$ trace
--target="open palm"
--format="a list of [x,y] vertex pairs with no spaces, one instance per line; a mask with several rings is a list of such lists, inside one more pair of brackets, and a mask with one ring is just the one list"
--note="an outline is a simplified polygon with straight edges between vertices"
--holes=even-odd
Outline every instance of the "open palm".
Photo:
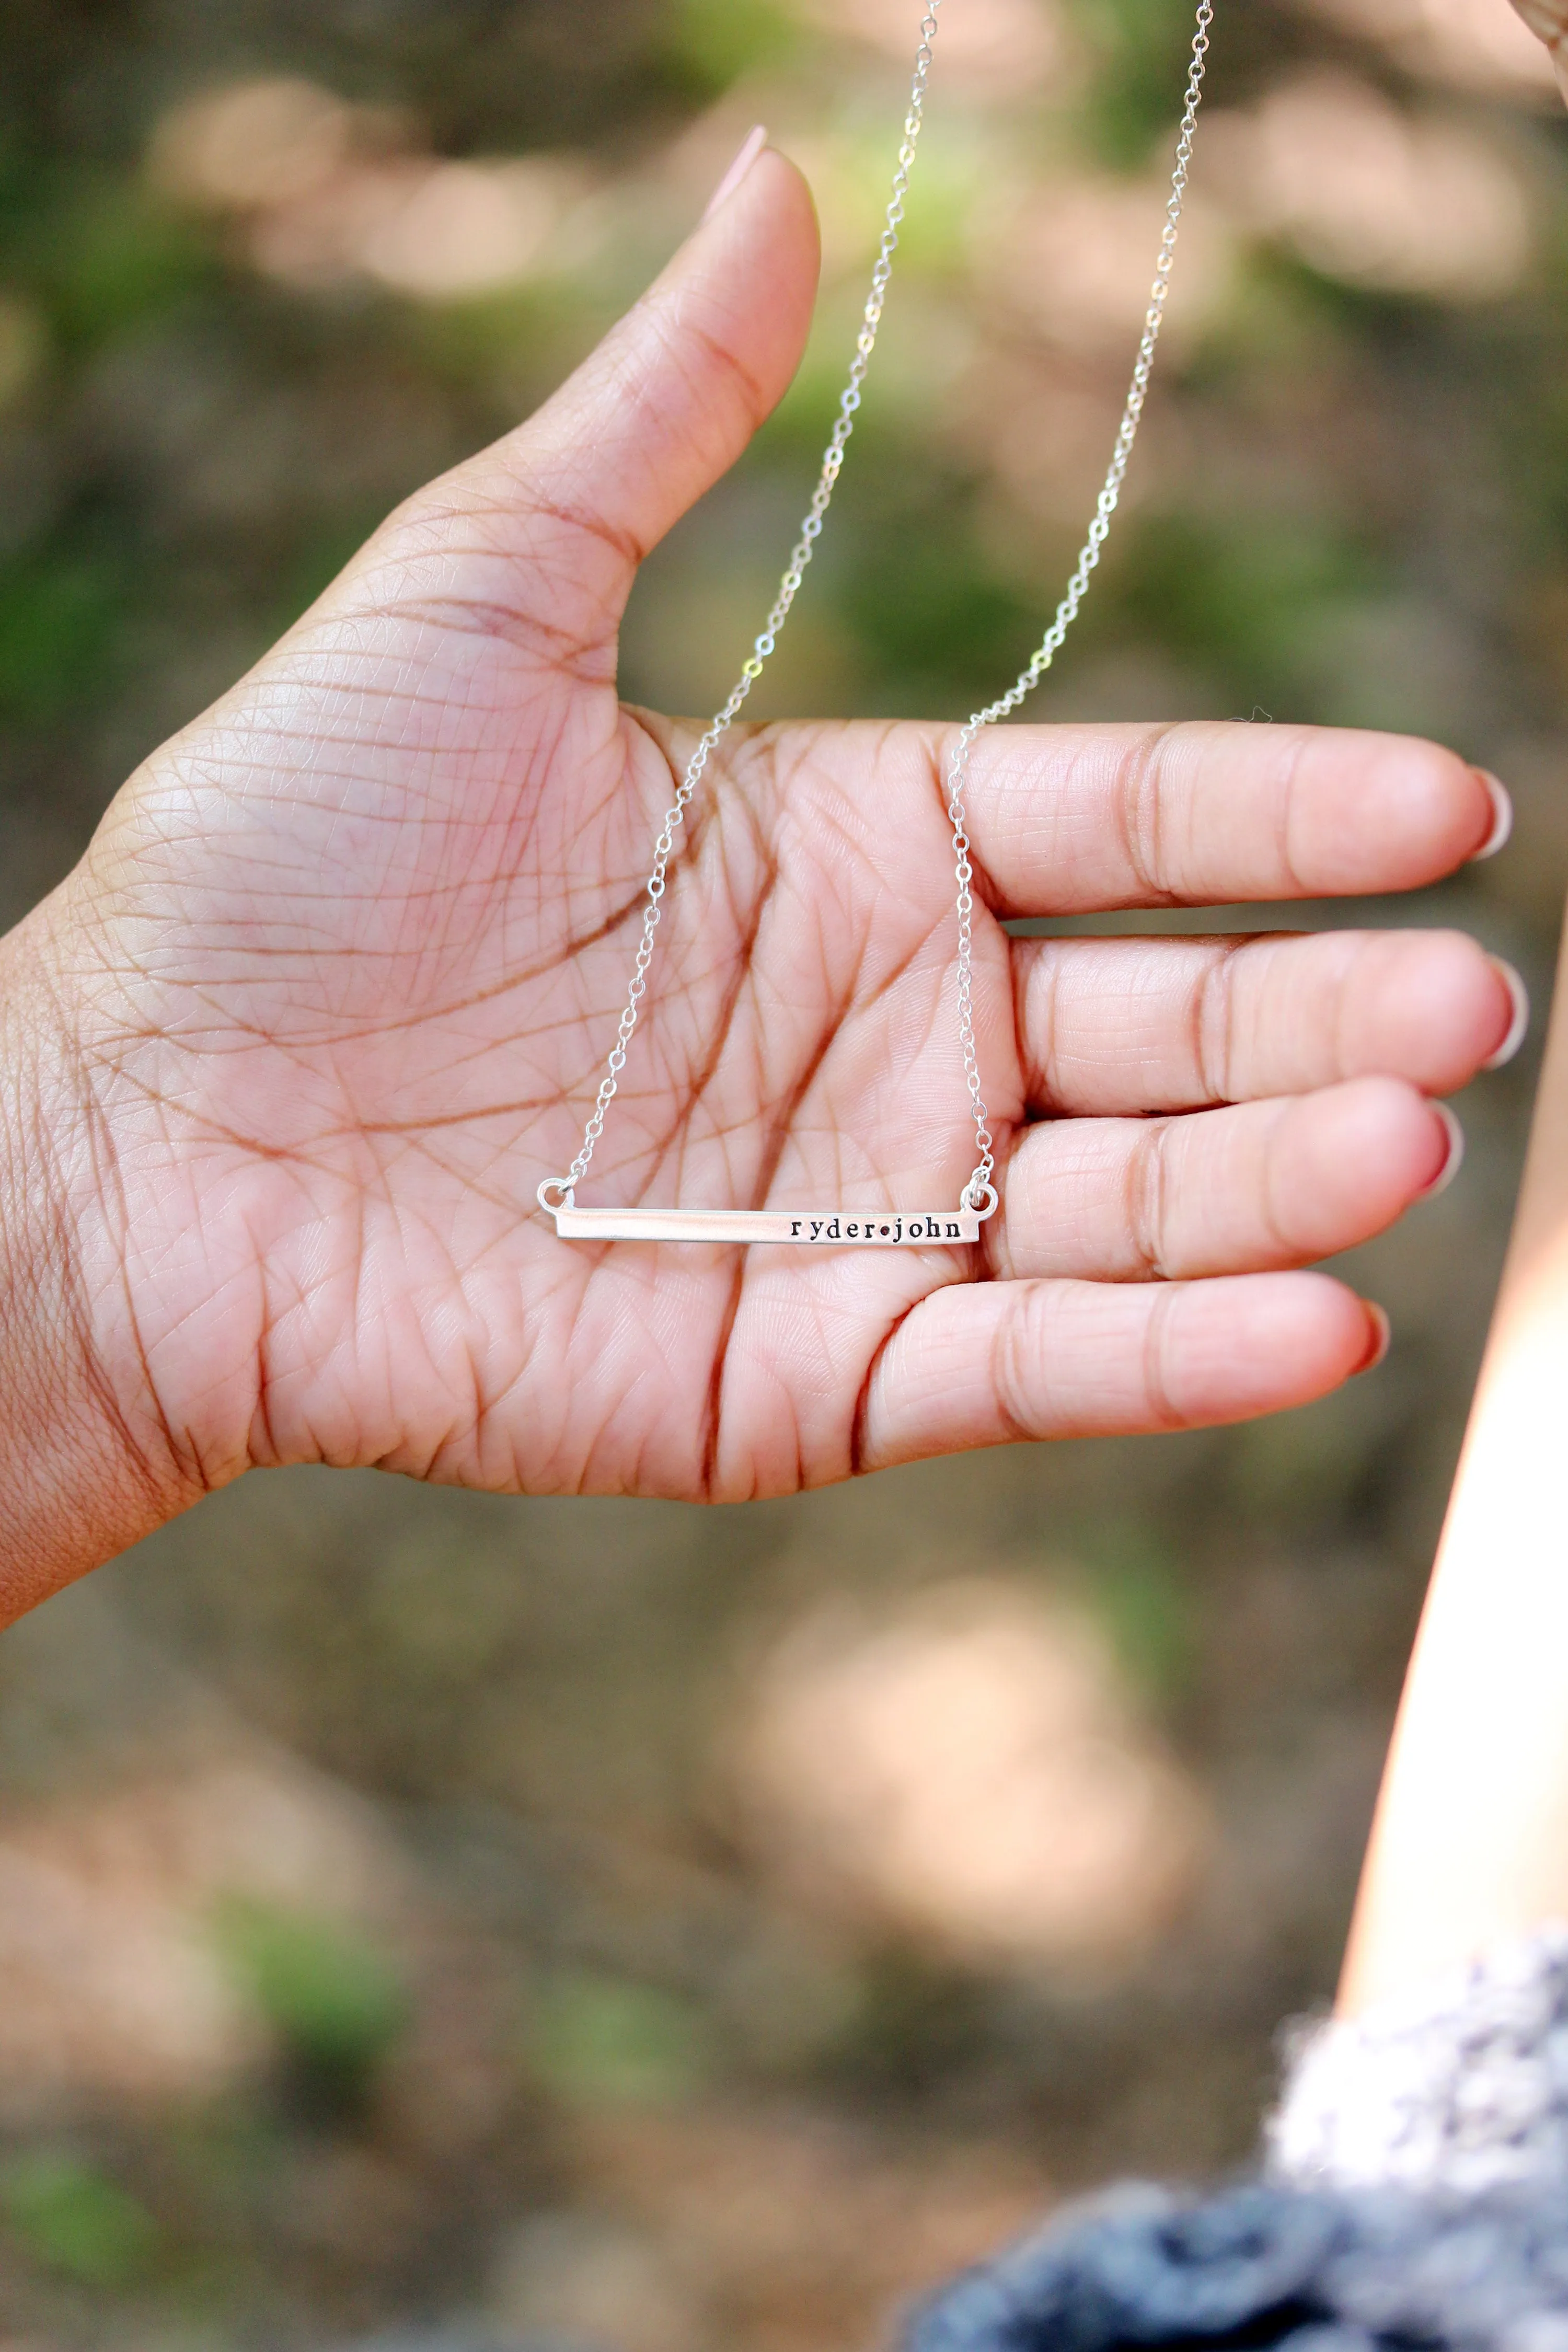
[[[537,1212],[535,1186],[570,1164],[623,998],[652,844],[694,730],[623,709],[615,692],[617,621],[639,557],[735,456],[785,385],[805,334],[816,275],[810,199],[788,164],[766,153],[606,343],[527,426],[407,503],[261,666],[131,780],[77,872],[7,944],[12,1000],[29,1008],[35,1164],[47,1165],[51,1274],[99,1455],[131,1498],[107,1511],[100,1549],[252,1463],[370,1463],[482,1486],[731,1498],[784,1491],[930,1452],[1025,1436],[1212,1422],[1315,1396],[1376,1354],[1377,1318],[1327,1276],[1286,1271],[1377,1231],[1441,1174],[1451,1143],[1426,1095],[1461,1085],[1500,1044],[1515,1011],[1500,969],[1452,933],[1226,942],[1009,940],[1002,917],[1419,885],[1473,854],[1495,822],[1485,782],[1435,747],[1284,729],[1012,729],[984,740],[973,767],[978,1039],[1004,1197],[981,1249],[846,1252],[569,1243]],[[950,1204],[973,1165],[953,1008],[952,873],[935,726],[800,724],[733,732],[692,806],[673,867],[648,1002],[584,1199],[707,1206]]]

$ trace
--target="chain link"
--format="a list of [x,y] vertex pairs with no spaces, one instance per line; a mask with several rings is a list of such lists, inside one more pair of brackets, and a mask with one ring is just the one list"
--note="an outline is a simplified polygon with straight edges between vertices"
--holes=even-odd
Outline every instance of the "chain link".
[[[637,948],[617,1031],[569,1174],[542,1187],[569,1206],[599,1143],[641,1012],[677,835],[715,750],[738,716],[773,650],[813,557],[845,458],[881,319],[919,139],[942,0],[927,0],[897,163],[859,332],[818,478],[773,605],[732,688],[698,742],[657,837]],[[960,1197],[963,1204],[988,1216],[996,1207],[994,1146],[981,1086],[974,1027],[973,979],[973,875],[963,795],[971,751],[981,730],[1016,710],[1050,667],[1077,614],[1107,537],[1142,414],[1166,300],[1203,85],[1215,0],[1199,0],[1175,167],[1152,292],[1125,408],[1095,514],[1062,602],[1040,646],[1007,692],[970,718],[959,734],[946,780],[947,814],[952,831],[957,891],[957,1010],[964,1074],[980,1158]]]
[[1062,600],[1040,645],[1006,693],[971,715],[958,735],[946,776],[947,812],[953,841],[958,937],[956,991],[958,1025],[977,1152],[977,1162],[960,1196],[963,1205],[989,1211],[996,1205],[994,1142],[982,1090],[974,1029],[973,978],[973,871],[964,793],[973,746],[983,730],[1017,709],[1050,668],[1080,607],[1108,536],[1143,412],[1169,290],[1179,227],[1187,188],[1214,12],[1214,0],[1199,0],[1171,187],[1148,308],[1121,423],[1095,511]]
[[942,0],[929,0],[921,24],[907,112],[877,257],[854,352],[816,487],[772,608],[731,691],[703,733],[689,761],[656,841],[653,869],[647,883],[642,928],[625,1006],[582,1141],[563,1188],[567,1202],[590,1165],[637,1024],[677,834],[716,748],[739,714],[774,646],[803,583],[837,482],[879,328],[918,142]]

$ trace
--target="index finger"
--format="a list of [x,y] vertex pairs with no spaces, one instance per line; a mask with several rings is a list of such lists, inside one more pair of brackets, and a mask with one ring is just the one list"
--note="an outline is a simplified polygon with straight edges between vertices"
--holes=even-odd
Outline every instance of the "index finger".
[[1176,904],[1198,906],[1408,890],[1434,882],[1505,837],[1510,805],[1500,784],[1455,753],[1428,741],[1376,732],[1239,722],[1199,722],[1167,726],[1049,726],[988,729],[974,745],[966,795],[975,865],[990,905],[1002,916],[1024,917]]

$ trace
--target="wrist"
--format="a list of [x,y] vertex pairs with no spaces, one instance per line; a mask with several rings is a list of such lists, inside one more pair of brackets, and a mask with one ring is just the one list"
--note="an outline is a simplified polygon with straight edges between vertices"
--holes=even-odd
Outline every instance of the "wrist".
[[[73,1024],[53,947],[50,907],[46,905],[0,944],[0,1624],[7,1622],[146,1534],[195,1499],[202,1483],[179,1453],[137,1353],[131,1313],[115,1295],[117,1253],[108,1204],[114,1194],[114,1140],[91,1082],[91,1059]],[[118,1345],[109,1335],[129,1326]]]

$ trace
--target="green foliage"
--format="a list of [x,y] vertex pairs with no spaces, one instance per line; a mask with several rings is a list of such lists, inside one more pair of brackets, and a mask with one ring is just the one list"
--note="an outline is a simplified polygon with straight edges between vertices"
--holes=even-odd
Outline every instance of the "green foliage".
[[38,2151],[16,2158],[0,2172],[0,2210],[12,2238],[36,2264],[79,2285],[111,2289],[132,2284],[149,2271],[157,2249],[158,2232],[152,2217],[137,2200],[100,2171],[64,2153]]
[[1106,1633],[1126,1671],[1157,1704],[1168,1704],[1181,1694],[1191,1671],[1194,1636],[1189,1591],[1178,1559],[1157,1527],[1134,1516],[1112,1515],[1089,1525],[1076,1545],[1090,1572],[1083,1591],[1084,1601]]
[[710,2054],[701,2019],[689,2003],[655,1987],[599,1974],[575,1971],[554,1978],[535,1997],[526,2042],[534,2070],[564,2099],[587,2104],[677,2104],[700,2090],[709,2072]]
[[153,202],[135,180],[100,169],[73,172],[5,170],[0,163],[0,268],[13,283],[26,287],[42,304],[62,345],[68,350],[90,349],[110,341],[149,316],[164,311],[217,272],[210,234]]
[[98,698],[114,683],[114,641],[126,602],[126,584],[116,563],[105,555],[55,546],[27,552],[0,568],[0,718],[36,726]]
[[1095,633],[1132,624],[1138,634],[1208,671],[1217,688],[1245,706],[1253,696],[1300,697],[1311,688],[1300,657],[1307,623],[1369,594],[1377,584],[1374,568],[1365,555],[1321,527],[1284,516],[1241,515],[1211,520],[1172,512],[1146,517],[1127,530],[1102,606],[1090,616]]
[[232,1975],[280,2039],[310,2088],[334,2101],[349,2102],[363,2095],[407,2021],[407,1990],[394,1963],[378,1946],[338,1922],[237,1896],[222,1905],[216,1924],[218,1945]]
[[676,0],[670,40],[671,61],[699,89],[717,94],[747,72],[779,61],[795,44],[795,29],[784,9],[773,0]]
[[58,329],[67,337],[96,344],[142,318],[166,310],[197,284],[209,267],[206,245],[194,228],[147,204],[134,188],[104,182],[64,206],[54,223],[48,251],[51,306]]
[[1186,0],[1070,0],[1071,12],[1089,47],[1094,66],[1083,127],[1100,161],[1113,168],[1132,170],[1144,164],[1155,142],[1167,136],[1177,113],[1184,82],[1184,63],[1192,38],[1193,10]]
[[870,707],[929,710],[974,697],[1027,658],[1036,614],[1013,587],[994,576],[975,542],[968,486],[943,470],[918,464],[905,437],[872,426],[858,440],[859,476],[843,500],[838,540],[828,561],[840,566],[835,583],[839,609],[850,624],[868,672]]

